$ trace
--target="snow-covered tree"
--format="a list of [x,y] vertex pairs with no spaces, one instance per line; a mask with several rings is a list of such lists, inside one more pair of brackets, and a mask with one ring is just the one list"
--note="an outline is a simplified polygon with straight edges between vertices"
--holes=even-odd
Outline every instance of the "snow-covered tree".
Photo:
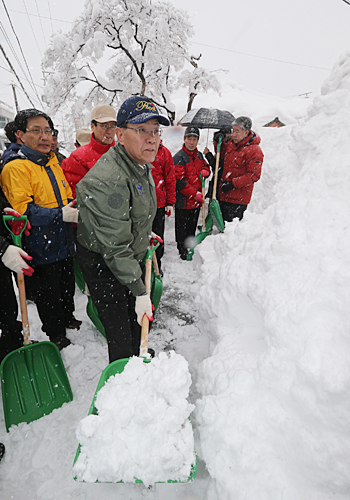
[[52,36],[50,48],[46,51],[43,62],[43,70],[49,74],[44,92],[45,98],[50,108],[51,113],[55,113],[64,103],[73,102],[76,115],[102,102],[114,105],[133,94],[146,95],[152,98],[154,102],[166,110],[170,118],[174,120],[175,110],[169,97],[176,87],[177,74],[191,58],[188,51],[188,40],[193,34],[193,27],[189,22],[187,12],[174,8],[170,3],[145,0],[87,0],[82,14],[76,19],[68,33],[58,33]]
[[210,71],[199,67],[197,61],[201,58],[201,54],[197,57],[191,55],[190,63],[195,68],[191,71],[187,69],[183,70],[178,80],[179,87],[184,87],[188,89],[188,100],[187,111],[191,111],[194,98],[199,94],[208,92],[209,90],[213,90],[219,94],[221,90],[221,85],[216,76],[217,71]]

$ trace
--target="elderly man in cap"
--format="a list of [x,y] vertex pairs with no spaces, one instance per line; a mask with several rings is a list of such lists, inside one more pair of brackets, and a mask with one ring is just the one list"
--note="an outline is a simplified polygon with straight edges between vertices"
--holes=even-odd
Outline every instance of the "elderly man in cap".
[[73,151],[69,157],[62,162],[61,166],[72,190],[73,196],[76,197],[75,186],[100,158],[104,154],[108,151],[110,147],[115,145],[114,139],[116,128],[116,112],[111,106],[102,104],[95,107],[91,113],[91,128],[92,132],[90,142],[84,146],[80,147]]
[[251,199],[254,185],[260,178],[263,159],[264,155],[259,145],[261,141],[260,137],[256,133],[251,130],[252,126],[252,120],[248,117],[242,116],[235,119],[232,128],[232,139],[225,144],[225,159],[222,176],[219,186],[219,201],[222,214],[224,221],[230,222],[235,218],[241,220],[246,209]]
[[157,108],[150,99],[142,96],[134,96],[127,99],[121,106],[117,116],[117,134],[118,143],[106,153],[77,185],[77,201],[79,209],[77,244],[78,261],[106,334],[110,361],[139,355],[142,319],[145,313],[152,320],[152,305],[142,280],[143,270],[143,262],[150,240],[153,220],[157,209],[156,191],[150,169],[159,147],[161,131],[160,124],[168,126],[169,120],[160,114]]

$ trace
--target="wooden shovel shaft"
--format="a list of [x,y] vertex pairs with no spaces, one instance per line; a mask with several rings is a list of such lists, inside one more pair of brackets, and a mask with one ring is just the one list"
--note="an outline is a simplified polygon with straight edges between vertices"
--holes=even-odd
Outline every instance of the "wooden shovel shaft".
[[19,292],[19,296],[21,315],[23,334],[24,341],[24,345],[30,344],[30,334],[28,316],[25,287],[24,276],[22,273],[17,273],[18,288]]
[[[145,313],[142,319],[141,330],[140,356],[141,357],[145,357],[148,352],[148,341],[149,323],[149,319]],[[146,290],[148,295],[150,296],[151,279],[151,275],[152,263],[150,259],[146,260],[145,284]]]
[[160,273],[159,270],[158,262],[155,250],[152,255],[152,257],[155,273],[158,277]]
[[220,156],[221,142],[220,139],[217,148],[216,161],[214,179],[214,183],[213,188],[212,199],[216,199],[217,183],[218,179],[218,175]]

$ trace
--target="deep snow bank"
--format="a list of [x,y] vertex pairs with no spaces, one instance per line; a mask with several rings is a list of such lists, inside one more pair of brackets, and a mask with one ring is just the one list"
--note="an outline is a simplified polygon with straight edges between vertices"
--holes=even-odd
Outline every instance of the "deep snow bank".
[[350,54],[346,54],[339,62],[324,85],[321,96],[315,99],[304,121],[281,130],[262,130],[262,147],[265,153],[262,178],[255,188],[252,202],[242,222],[233,221],[223,234],[207,238],[195,251],[201,283],[199,303],[203,329],[213,335],[217,344],[212,356],[203,362],[198,388],[203,397],[197,403],[196,417],[199,425],[201,447],[199,451],[217,485],[207,494],[210,499],[285,500],[344,499],[350,496],[350,460],[350,332],[349,309],[350,299],[349,232],[350,136]]

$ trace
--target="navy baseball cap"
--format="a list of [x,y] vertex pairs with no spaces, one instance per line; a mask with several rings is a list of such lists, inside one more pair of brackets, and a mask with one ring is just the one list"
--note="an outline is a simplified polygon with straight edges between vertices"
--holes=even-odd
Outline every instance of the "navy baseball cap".
[[132,96],[125,100],[121,106],[118,112],[117,117],[117,128],[124,122],[138,124],[143,123],[150,119],[154,118],[158,119],[159,123],[166,126],[170,125],[168,118],[160,114],[156,106],[149,98],[142,96]]
[[191,126],[188,126],[185,131],[184,137],[191,136],[189,135],[193,135],[199,138],[200,136],[199,128]]

